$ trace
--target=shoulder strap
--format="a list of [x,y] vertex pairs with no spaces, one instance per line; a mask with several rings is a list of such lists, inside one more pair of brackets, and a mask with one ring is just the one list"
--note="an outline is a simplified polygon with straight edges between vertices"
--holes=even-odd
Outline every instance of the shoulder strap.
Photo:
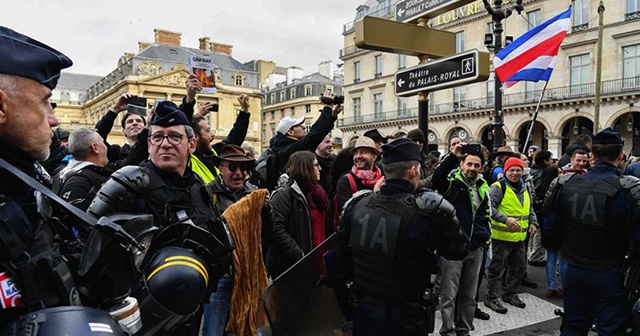
[[346,175],[349,182],[352,194],[353,194],[357,192],[357,187],[356,182],[354,176],[350,173],[346,174]]
[[63,200],[57,195],[30,176],[21,171],[0,157],[0,167],[17,177],[24,182],[30,187],[41,193],[60,205],[61,207],[89,225],[94,227],[98,220]]
[[506,184],[504,180],[502,179],[499,180],[503,196],[504,194],[505,196],[506,190]]

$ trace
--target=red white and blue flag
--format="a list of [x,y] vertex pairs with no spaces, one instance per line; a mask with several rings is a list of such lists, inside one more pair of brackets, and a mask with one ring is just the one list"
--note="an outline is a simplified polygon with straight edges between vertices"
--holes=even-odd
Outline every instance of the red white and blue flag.
[[507,88],[515,84],[519,81],[524,81],[537,82],[541,80],[548,81],[552,73],[560,45],[565,37],[570,26],[571,10],[571,5],[566,11],[558,15],[525,33],[496,54],[493,60],[496,75],[505,86]]

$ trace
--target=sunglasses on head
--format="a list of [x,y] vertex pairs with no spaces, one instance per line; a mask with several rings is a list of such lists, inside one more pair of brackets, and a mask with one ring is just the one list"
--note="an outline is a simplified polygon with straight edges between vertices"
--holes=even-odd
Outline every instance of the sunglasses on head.
[[235,162],[231,161],[226,164],[226,166],[230,171],[235,172],[238,168],[242,171],[246,171],[250,170],[252,166],[250,162]]

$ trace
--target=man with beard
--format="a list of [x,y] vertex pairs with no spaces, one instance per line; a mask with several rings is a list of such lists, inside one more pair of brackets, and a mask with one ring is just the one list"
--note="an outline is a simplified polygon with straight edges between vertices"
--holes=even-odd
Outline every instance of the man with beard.
[[319,184],[321,185],[327,195],[329,195],[330,190],[331,186],[331,179],[330,175],[331,167],[336,157],[332,150],[332,143],[330,135],[327,135],[324,139],[316,149],[315,152],[318,163],[321,168]]
[[[469,240],[469,254],[463,260],[452,260],[442,257],[442,276],[441,281],[442,293],[441,302],[442,326],[440,330],[440,335],[468,335],[473,328],[474,315],[488,319],[488,315],[478,309],[475,299],[478,287],[478,282],[485,252],[491,233],[489,222],[489,200],[488,193],[490,189],[486,181],[479,177],[484,163],[483,157],[470,154],[461,154],[461,148],[465,143],[459,142],[451,147],[451,152],[436,169],[433,175],[433,187],[451,203],[456,207],[456,214],[461,226]],[[453,173],[449,173],[458,166]],[[456,308],[458,312],[456,317]]]
[[249,109],[250,105],[249,100],[249,96],[242,94],[238,98],[241,109],[237,115],[235,122],[227,137],[211,146],[214,136],[209,123],[204,117],[209,113],[210,107],[215,103],[206,102],[200,106],[198,114],[193,116],[191,121],[191,125],[194,130],[197,143],[195,152],[190,157],[191,165],[194,172],[204,179],[205,184],[210,182],[220,173],[213,162],[213,158],[226,144],[231,144],[239,146],[243,143],[246,135],[250,117]]
[[339,178],[336,188],[337,204],[337,210],[340,212],[344,205],[353,195],[357,191],[366,189],[373,190],[375,184],[382,176],[381,170],[374,164],[380,152],[373,139],[366,136],[362,136],[357,141],[352,151],[354,164],[350,172],[345,174]]

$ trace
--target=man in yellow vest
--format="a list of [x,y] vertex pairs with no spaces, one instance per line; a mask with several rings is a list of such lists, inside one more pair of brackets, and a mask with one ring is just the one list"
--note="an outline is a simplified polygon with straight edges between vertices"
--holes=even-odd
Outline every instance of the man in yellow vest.
[[485,301],[485,306],[501,314],[507,313],[507,308],[503,306],[498,297],[498,287],[500,283],[501,274],[506,271],[506,279],[503,293],[501,297],[503,301],[519,308],[525,308],[526,304],[517,295],[521,281],[526,270],[525,238],[528,230],[532,236],[537,231],[538,225],[530,194],[522,178],[524,168],[524,164],[520,159],[512,157],[506,160],[504,166],[504,176],[493,184],[489,193],[491,209],[492,249],[492,259],[487,272],[487,289]]

